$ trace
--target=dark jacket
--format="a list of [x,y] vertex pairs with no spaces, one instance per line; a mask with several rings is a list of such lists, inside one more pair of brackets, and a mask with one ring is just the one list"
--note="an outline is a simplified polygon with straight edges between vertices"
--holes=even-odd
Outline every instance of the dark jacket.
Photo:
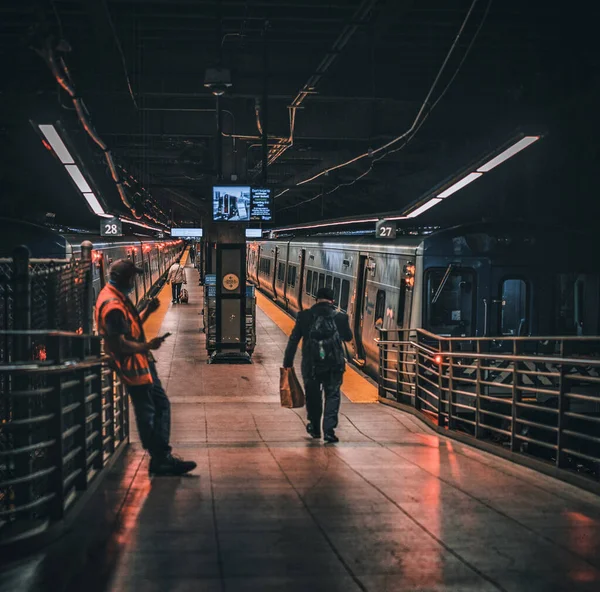
[[[301,369],[303,377],[310,377],[312,373],[310,366],[309,356],[307,355],[308,349],[308,340],[307,338],[315,316],[326,313],[333,309],[333,305],[325,302],[315,304],[311,309],[302,311],[298,314],[295,325],[286,348],[283,365],[287,368],[292,367],[297,348],[300,341],[302,338],[302,350],[303,356]],[[348,342],[352,340],[353,336],[349,324],[348,316],[344,313],[338,312],[334,318],[340,337],[343,341]]]

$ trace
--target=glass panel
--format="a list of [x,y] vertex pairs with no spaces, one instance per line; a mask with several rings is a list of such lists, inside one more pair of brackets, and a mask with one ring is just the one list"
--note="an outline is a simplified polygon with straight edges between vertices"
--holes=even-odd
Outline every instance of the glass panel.
[[330,288],[332,288],[332,283],[333,279],[332,276],[328,275],[327,274],[325,281],[325,287]]
[[307,271],[306,288],[306,292],[307,294],[311,294],[312,288],[312,277],[313,273],[311,269]]
[[341,282],[340,278],[335,277],[333,280],[334,302],[339,306],[340,302],[339,300],[340,296]]
[[374,319],[376,327],[382,327],[383,325],[385,313],[386,295],[385,290],[378,290],[376,296],[375,317]]
[[502,301],[500,331],[501,335],[512,336],[517,336],[527,334],[527,286],[524,280],[518,279],[508,279],[503,282],[502,289]]
[[433,333],[449,336],[465,336],[472,335],[473,327],[474,274],[472,271],[456,270],[450,273],[438,297],[437,302],[433,302],[434,297],[439,288],[446,273],[446,268],[428,271],[426,285],[427,324],[425,328]]
[[312,290],[311,294],[314,296],[316,295],[318,288],[318,273],[314,271],[313,275]]
[[322,273],[320,273],[318,277],[318,287],[319,289],[325,286],[325,275]]
[[349,292],[350,286],[348,280],[342,280],[341,290],[340,305],[340,309],[345,312],[348,310],[349,298]]

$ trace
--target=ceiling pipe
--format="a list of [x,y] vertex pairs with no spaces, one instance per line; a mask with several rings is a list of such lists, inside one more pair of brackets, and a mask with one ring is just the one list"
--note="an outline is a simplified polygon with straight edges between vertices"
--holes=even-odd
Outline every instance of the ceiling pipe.
[[356,31],[359,25],[363,24],[369,14],[376,4],[378,0],[363,0],[355,12],[351,19],[351,23],[345,26],[332,45],[331,49],[326,55],[317,67],[315,72],[309,79],[298,93],[289,106],[290,114],[290,134],[288,138],[280,143],[269,151],[268,165],[272,164],[287,150],[293,145],[294,137],[294,128],[296,111],[308,96],[316,92],[316,87],[328,69],[335,61]]

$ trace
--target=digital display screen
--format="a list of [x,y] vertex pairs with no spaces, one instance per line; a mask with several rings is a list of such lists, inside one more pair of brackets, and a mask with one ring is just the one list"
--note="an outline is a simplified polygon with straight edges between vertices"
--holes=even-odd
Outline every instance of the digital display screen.
[[248,186],[213,186],[213,220],[219,222],[247,222],[251,221],[262,222],[269,222],[273,220],[272,207],[272,190],[265,188],[252,188]]
[[262,230],[259,228],[250,228],[246,229],[245,234],[246,238],[262,238]]
[[192,238],[201,238],[203,235],[201,228],[171,228],[171,237]]
[[250,208],[251,188],[248,186],[215,186],[213,189],[213,221],[233,222],[250,221]]
[[255,221],[268,222],[272,221],[272,205],[271,196],[272,194],[271,189],[265,188],[253,188],[251,192],[251,199],[250,220]]

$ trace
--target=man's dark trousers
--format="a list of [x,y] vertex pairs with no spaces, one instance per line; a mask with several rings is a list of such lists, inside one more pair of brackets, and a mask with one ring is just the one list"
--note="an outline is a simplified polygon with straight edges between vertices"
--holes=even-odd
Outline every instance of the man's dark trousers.
[[179,301],[180,299],[180,295],[182,284],[183,283],[172,283],[172,300],[175,301]]
[[148,451],[151,457],[160,458],[170,453],[171,449],[169,444],[171,419],[170,418],[170,403],[157,374],[155,364],[151,362],[150,367],[153,383],[148,385],[127,386],[127,390],[134,408],[138,430],[143,447]]
[[314,377],[303,377],[305,387],[307,414],[308,420],[318,431],[320,429],[323,410],[322,389],[325,395],[325,400],[323,422],[323,430],[325,434],[331,433],[338,426],[338,416],[341,398],[340,390],[343,378],[343,374],[339,372],[329,372],[322,375],[318,375]]

